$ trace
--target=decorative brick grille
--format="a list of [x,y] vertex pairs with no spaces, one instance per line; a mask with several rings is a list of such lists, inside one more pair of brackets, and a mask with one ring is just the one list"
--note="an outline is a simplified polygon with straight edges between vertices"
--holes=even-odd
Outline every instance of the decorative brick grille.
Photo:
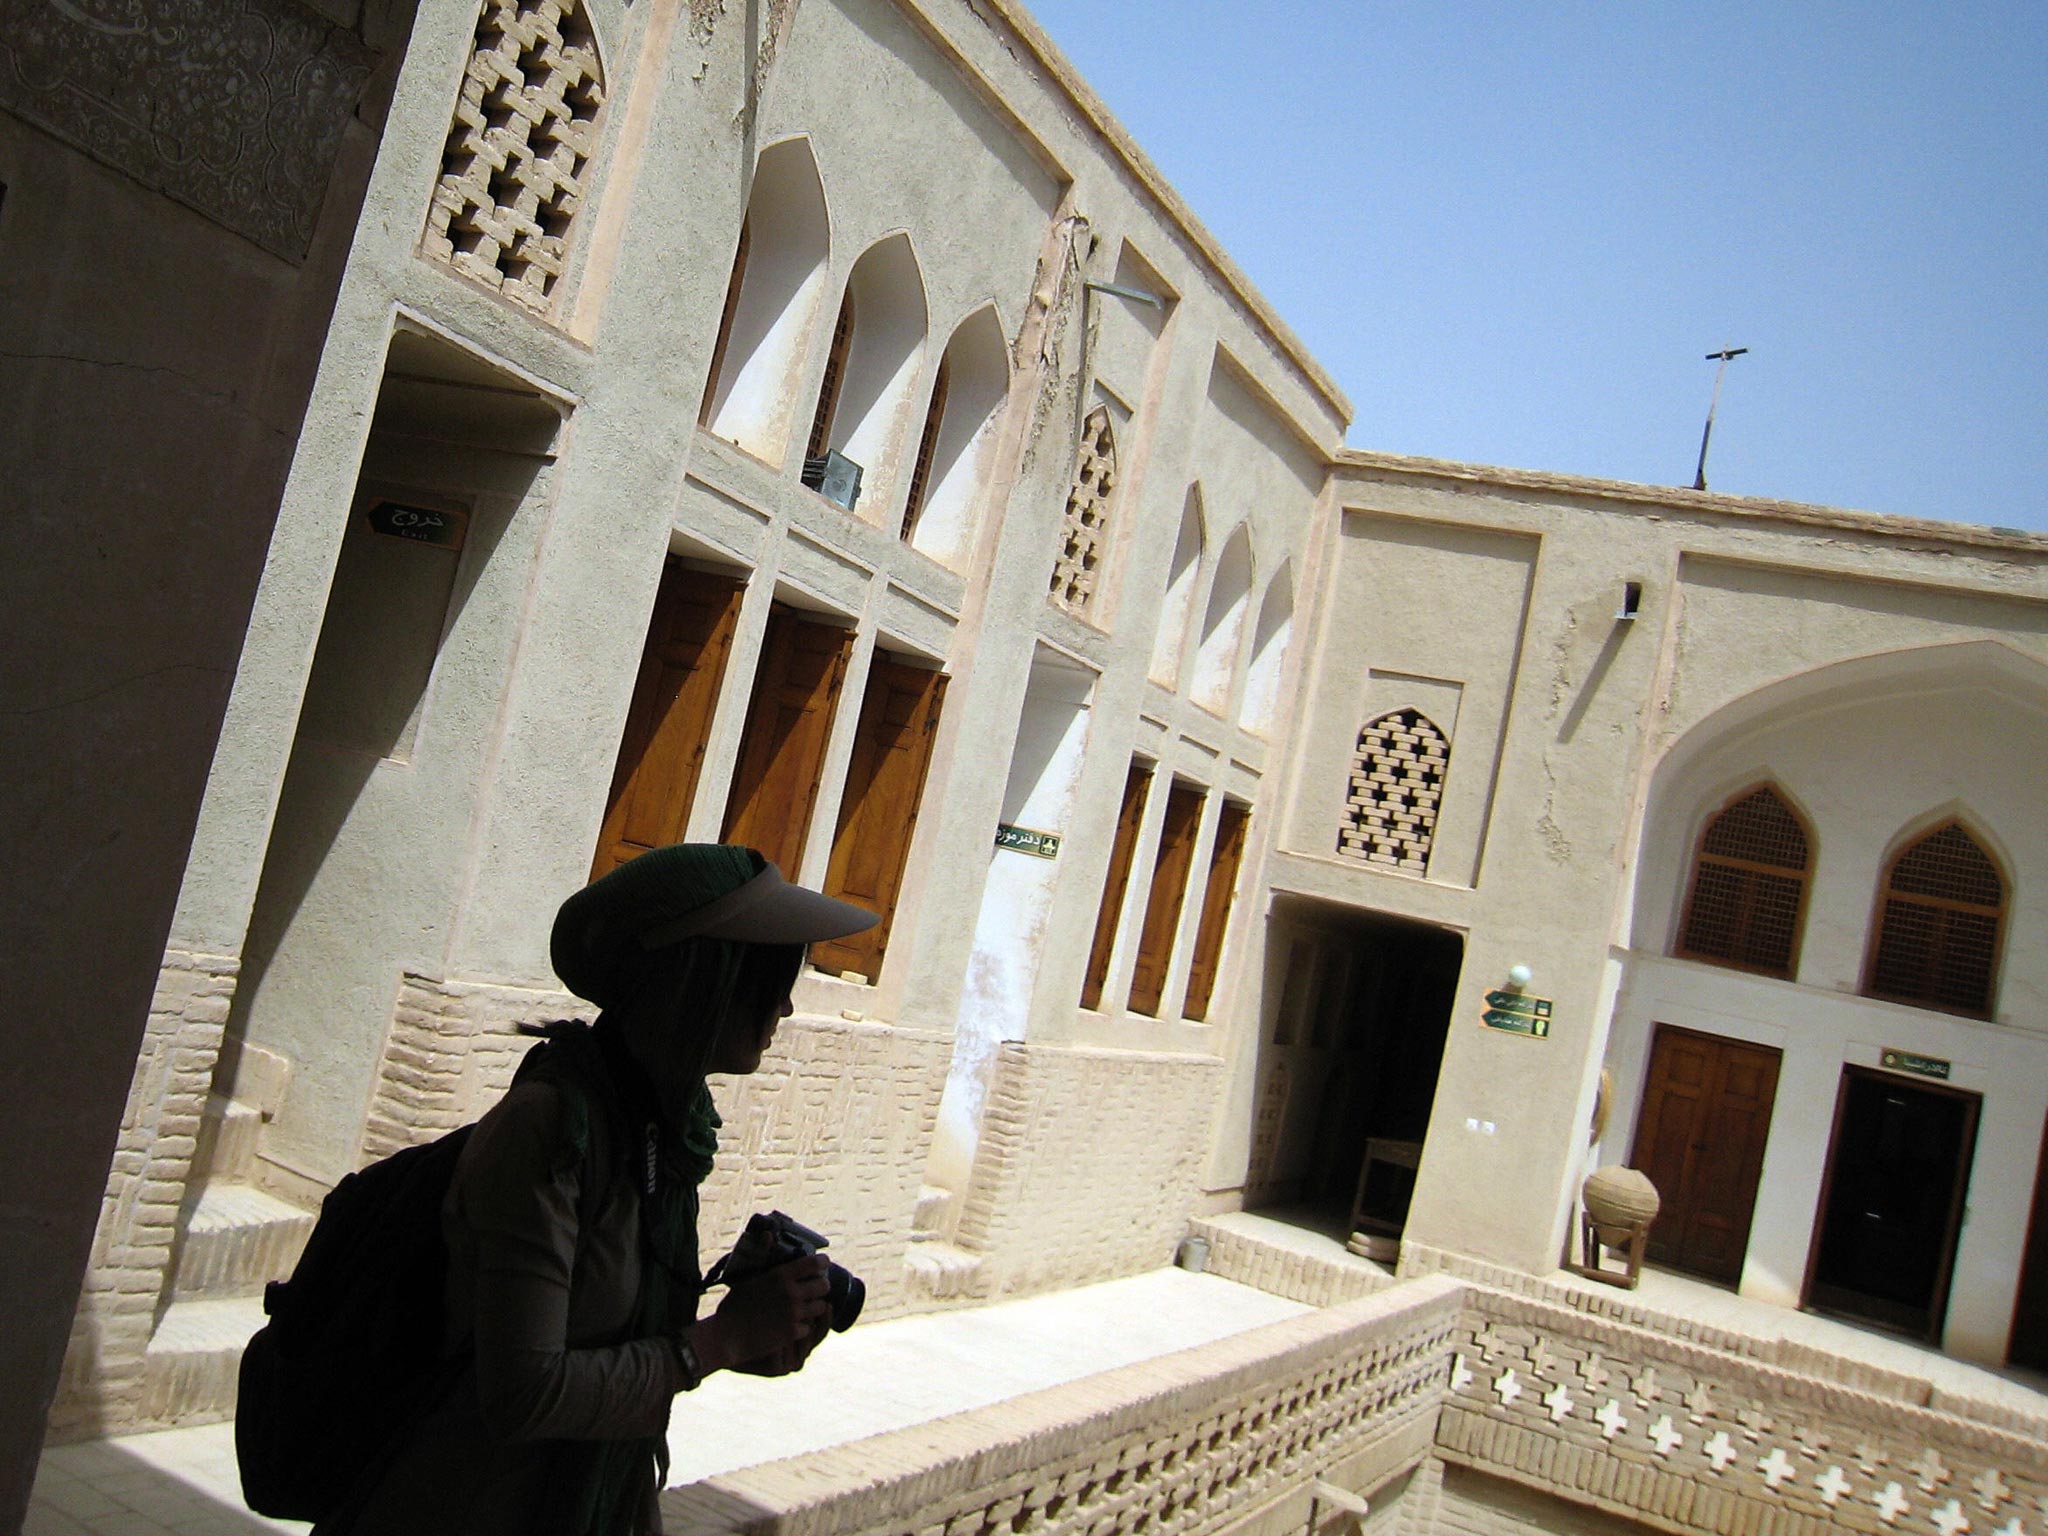
[[427,251],[535,312],[547,313],[564,266],[570,228],[585,199],[584,174],[596,145],[595,118],[606,94],[594,36],[577,0],[486,0],[457,103],[423,242]]
[[1736,799],[1707,822],[1697,855],[1678,952],[1683,957],[1707,959],[1789,978],[1794,969],[1811,852],[1808,835],[1796,815],[1770,785],[1761,785]]
[[1338,853],[1418,876],[1426,874],[1449,753],[1449,741],[1428,717],[1413,709],[1390,713],[1368,723],[1359,735],[1349,778],[1349,792],[1337,842]]
[[1872,995],[1966,1014],[1990,1013],[2004,900],[2003,882],[1993,861],[1960,824],[1950,822],[1904,849],[1891,866],[1882,899],[1878,934],[1865,991]]
[[1084,421],[1078,467],[1065,510],[1058,554],[1048,591],[1055,602],[1077,616],[1088,617],[1095,593],[1110,506],[1117,479],[1116,451],[1112,424],[1106,407],[1097,407]]

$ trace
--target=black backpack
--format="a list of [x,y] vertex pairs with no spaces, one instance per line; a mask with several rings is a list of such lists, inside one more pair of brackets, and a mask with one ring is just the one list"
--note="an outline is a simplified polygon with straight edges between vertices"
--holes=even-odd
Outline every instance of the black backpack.
[[270,1320],[248,1343],[240,1363],[234,1438],[245,1500],[253,1512],[277,1518],[318,1521],[336,1511],[377,1459],[430,1406],[449,1369],[441,1357],[447,1253],[441,1227],[441,1209],[472,1126],[463,1126],[430,1143],[406,1148],[344,1178],[324,1199],[316,1225],[289,1280],[266,1286],[263,1307]]

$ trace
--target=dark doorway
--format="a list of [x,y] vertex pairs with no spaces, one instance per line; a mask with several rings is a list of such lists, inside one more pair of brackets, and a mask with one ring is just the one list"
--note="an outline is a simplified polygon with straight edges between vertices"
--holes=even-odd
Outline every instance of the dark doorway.
[[2044,1125],[2041,1153],[2036,1178],[2022,1273],[2008,1348],[2008,1364],[2048,1372],[2048,1125]]
[[1404,922],[1309,922],[1295,929],[1286,954],[1278,1012],[1268,1046],[1267,1085],[1284,1085],[1287,1103],[1273,1105],[1265,1131],[1273,1145],[1253,1149],[1255,1196],[1265,1206],[1291,1206],[1329,1226],[1398,1236],[1406,1220],[1430,1116],[1465,945],[1461,934]]
[[1940,1339],[1972,1158],[1980,1101],[1976,1094],[1904,1081],[1899,1077],[1853,1066],[1843,1070],[1806,1296],[1807,1307],[1891,1329],[1935,1344]]
[[1780,1059],[1778,1050],[1659,1024],[1657,1028],[1631,1162],[1657,1187],[1662,1202],[1645,1250],[1650,1261],[1720,1281],[1737,1283],[1743,1267],[1775,1095]]

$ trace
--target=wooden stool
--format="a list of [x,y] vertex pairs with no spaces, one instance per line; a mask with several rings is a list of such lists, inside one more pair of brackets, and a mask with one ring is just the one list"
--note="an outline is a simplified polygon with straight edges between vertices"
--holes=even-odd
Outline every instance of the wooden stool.
[[[1583,1276],[1627,1289],[1637,1289],[1647,1238],[1651,1224],[1650,1220],[1625,1223],[1606,1223],[1611,1227],[1619,1224],[1628,1235],[1626,1245],[1604,1244],[1600,1241],[1592,1215],[1581,1209],[1582,1263],[1574,1269]],[[1621,1253],[1625,1259],[1625,1271],[1617,1274],[1603,1265],[1603,1250]]]

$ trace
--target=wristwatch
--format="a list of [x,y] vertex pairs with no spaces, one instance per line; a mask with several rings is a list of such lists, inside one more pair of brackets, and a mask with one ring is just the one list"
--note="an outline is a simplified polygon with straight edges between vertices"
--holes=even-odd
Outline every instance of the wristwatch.
[[685,1332],[680,1332],[670,1337],[671,1351],[683,1378],[683,1390],[691,1391],[701,1384],[705,1374],[700,1357]]

